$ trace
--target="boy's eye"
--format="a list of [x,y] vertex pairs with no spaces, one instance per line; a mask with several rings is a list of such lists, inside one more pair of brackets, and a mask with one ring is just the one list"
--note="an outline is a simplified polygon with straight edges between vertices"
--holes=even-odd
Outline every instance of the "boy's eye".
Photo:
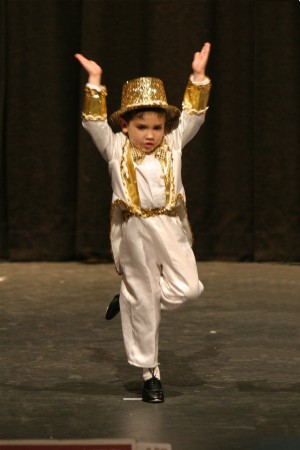
[[[148,127],[144,125],[137,125],[136,128],[140,130],[144,130]],[[154,126],[153,129],[156,130],[162,130],[163,128],[163,126],[161,125],[156,125],[158,126]]]

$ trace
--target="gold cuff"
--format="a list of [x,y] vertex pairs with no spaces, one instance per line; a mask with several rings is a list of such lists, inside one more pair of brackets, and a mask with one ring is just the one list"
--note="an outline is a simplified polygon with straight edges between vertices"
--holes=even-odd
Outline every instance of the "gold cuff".
[[190,114],[194,114],[199,115],[205,113],[208,108],[207,106],[211,87],[211,81],[207,84],[203,85],[199,85],[193,84],[189,79],[184,95],[182,106],[183,110]]
[[88,121],[105,121],[107,117],[107,112],[106,101],[107,91],[105,87],[104,87],[99,91],[95,89],[92,89],[85,85],[84,89],[85,93],[83,101],[82,118]]

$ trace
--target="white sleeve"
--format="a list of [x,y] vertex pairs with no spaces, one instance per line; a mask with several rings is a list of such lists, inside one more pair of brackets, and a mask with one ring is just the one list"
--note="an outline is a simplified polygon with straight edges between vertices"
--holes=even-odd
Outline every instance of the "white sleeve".
[[91,121],[83,120],[82,123],[83,126],[92,138],[97,148],[104,159],[108,163],[112,160],[117,157],[117,153],[122,147],[121,139],[123,138],[120,135],[123,133],[114,133],[108,123],[107,120],[103,121]]
[[172,144],[172,148],[176,151],[181,151],[185,147],[188,142],[192,140],[197,133],[204,122],[205,118],[205,114],[200,115],[193,115],[183,111],[181,114],[179,124],[177,128],[169,135],[167,135]]

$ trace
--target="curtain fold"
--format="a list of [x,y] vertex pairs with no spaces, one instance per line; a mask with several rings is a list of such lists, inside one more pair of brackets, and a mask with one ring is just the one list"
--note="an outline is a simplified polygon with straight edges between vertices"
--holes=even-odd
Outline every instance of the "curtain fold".
[[11,260],[59,260],[82,259],[93,261],[111,261],[109,236],[111,191],[108,170],[87,133],[82,129],[80,116],[83,92],[86,76],[73,55],[78,51],[98,61],[103,69],[103,83],[108,87],[108,114],[119,108],[123,81],[140,76],[157,76],[163,80],[169,103],[180,107],[185,86],[190,73],[193,54],[206,41],[212,42],[212,51],[207,71],[213,83],[206,121],[200,132],[183,152],[183,178],[187,194],[189,218],[193,229],[197,259],[216,259],[246,261],[300,261],[299,112],[299,3],[294,1],[210,0],[56,0],[0,0],[0,73],[0,131],[1,135],[0,172],[0,258]]
[[7,258],[9,253],[8,250],[8,232],[7,199],[7,187],[6,164],[6,129],[5,125],[6,115],[6,98],[5,94],[6,86],[6,70],[7,66],[6,61],[6,4],[5,0],[0,0],[0,58],[1,62],[0,67],[0,258]]

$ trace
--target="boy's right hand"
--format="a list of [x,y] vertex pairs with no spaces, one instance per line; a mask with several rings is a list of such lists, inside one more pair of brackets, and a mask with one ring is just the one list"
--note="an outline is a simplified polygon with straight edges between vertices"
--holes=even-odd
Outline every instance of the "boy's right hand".
[[79,61],[82,66],[87,72],[89,76],[88,78],[88,82],[92,84],[96,85],[100,87],[101,86],[102,68],[95,62],[86,58],[81,54],[78,53],[74,55],[77,60]]

